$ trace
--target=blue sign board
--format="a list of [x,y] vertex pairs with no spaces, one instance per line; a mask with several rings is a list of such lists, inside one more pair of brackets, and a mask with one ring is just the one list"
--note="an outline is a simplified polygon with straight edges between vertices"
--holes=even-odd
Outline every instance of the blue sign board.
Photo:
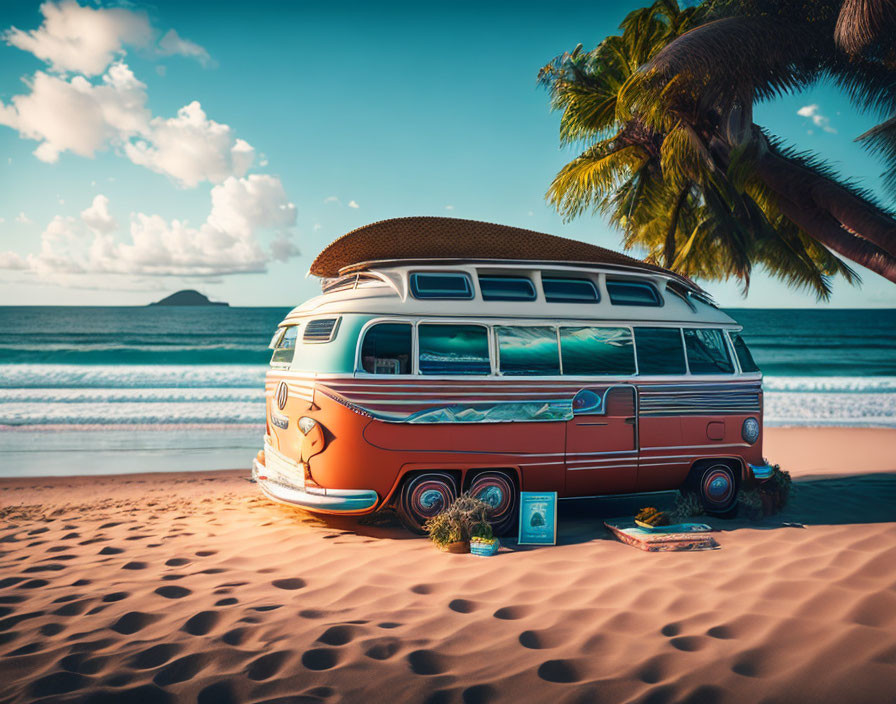
[[537,544],[552,545],[556,544],[557,506],[557,492],[523,492],[520,496],[520,518],[518,544]]

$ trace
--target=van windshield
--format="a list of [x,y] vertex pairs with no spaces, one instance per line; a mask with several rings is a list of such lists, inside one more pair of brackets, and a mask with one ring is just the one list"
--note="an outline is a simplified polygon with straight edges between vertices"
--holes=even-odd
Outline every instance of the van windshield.
[[280,336],[278,340],[276,334],[273,341],[274,348],[271,363],[291,363],[293,360],[298,332],[298,326],[293,325],[286,327],[282,333],[278,333]]

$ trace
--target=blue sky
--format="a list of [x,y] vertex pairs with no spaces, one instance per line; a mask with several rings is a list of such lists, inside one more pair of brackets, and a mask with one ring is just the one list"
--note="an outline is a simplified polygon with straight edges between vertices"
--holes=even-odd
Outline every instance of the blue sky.
[[[292,305],[320,290],[316,280],[304,278],[311,261],[326,244],[350,229],[384,218],[411,215],[446,215],[505,223],[619,248],[620,236],[596,215],[564,223],[543,199],[554,173],[574,154],[558,148],[558,115],[550,112],[546,93],[535,85],[536,72],[546,61],[581,42],[588,49],[615,30],[627,11],[643,3],[566,3],[558,13],[541,3],[349,4],[132,2],[112,16],[92,14],[72,2],[50,5],[45,19],[38,2],[0,5],[0,102],[0,304],[143,304],[180,288],[195,288],[236,305]],[[834,88],[823,86],[758,107],[755,120],[797,147],[818,151],[848,176],[879,194],[881,165],[851,141],[875,122],[875,115],[859,115]],[[797,307],[817,305],[811,293],[793,291],[757,273],[746,299],[735,282],[705,284],[724,306]],[[861,289],[838,282],[830,305],[841,307],[894,306],[894,285],[865,270]],[[74,56],[67,41],[84,33],[86,50]]]

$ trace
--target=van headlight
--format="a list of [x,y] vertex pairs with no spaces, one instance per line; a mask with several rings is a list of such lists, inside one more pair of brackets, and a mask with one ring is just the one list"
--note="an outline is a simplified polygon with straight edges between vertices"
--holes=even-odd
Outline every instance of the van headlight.
[[758,420],[752,417],[748,417],[743,423],[742,428],[742,439],[749,444],[752,444],[756,442],[759,436],[760,428]]
[[313,418],[307,417],[301,417],[298,421],[298,425],[301,432],[306,435],[312,430],[317,423]]

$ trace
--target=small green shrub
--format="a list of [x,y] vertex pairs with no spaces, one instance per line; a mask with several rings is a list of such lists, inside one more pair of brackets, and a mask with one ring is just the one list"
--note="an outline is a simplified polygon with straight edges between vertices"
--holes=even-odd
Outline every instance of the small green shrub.
[[491,510],[490,505],[466,493],[458,497],[450,506],[440,513],[426,521],[424,527],[433,543],[442,548],[453,542],[468,541],[474,536],[486,538],[493,538],[491,526],[488,522],[488,515]]

